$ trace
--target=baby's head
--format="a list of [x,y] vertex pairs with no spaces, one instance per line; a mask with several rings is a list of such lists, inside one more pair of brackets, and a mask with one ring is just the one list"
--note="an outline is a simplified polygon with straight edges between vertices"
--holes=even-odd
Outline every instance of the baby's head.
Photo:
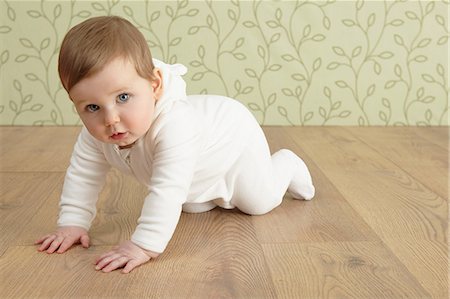
[[70,30],[65,37],[61,46],[59,58],[58,70],[61,81],[67,92],[75,85],[84,78],[88,77],[100,71],[106,64],[119,57],[127,59],[134,64],[136,71],[141,77],[151,81],[155,78],[153,73],[154,67],[151,54],[145,38],[139,30],[128,21],[122,18],[115,16],[103,16],[89,19],[77,25]]

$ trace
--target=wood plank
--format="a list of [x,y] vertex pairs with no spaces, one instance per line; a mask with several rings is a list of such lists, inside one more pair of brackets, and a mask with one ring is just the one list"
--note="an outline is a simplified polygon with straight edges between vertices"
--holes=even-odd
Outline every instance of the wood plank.
[[23,171],[46,172],[61,171],[65,171],[68,165],[72,150],[81,127],[1,127],[1,141],[2,145],[0,148],[0,171]]
[[[401,167],[394,164],[350,134],[347,128],[311,128],[300,132],[294,128],[286,128],[293,138],[318,165],[345,198],[389,247],[396,255],[416,277],[423,287],[437,299],[448,287],[442,283],[447,274],[441,270],[437,273],[429,269],[441,269],[440,264],[448,265],[447,257],[440,254],[429,256],[429,252],[436,252],[435,245],[429,245],[425,248],[411,248],[403,244],[398,240],[407,240],[411,245],[415,242],[422,242],[423,246],[427,246],[427,242],[437,243],[441,246],[447,246],[447,204],[444,199],[406,173]],[[427,284],[431,279],[438,283],[438,287]]]
[[438,145],[442,148],[448,151],[449,149],[450,131],[450,127],[412,127],[411,130],[413,130],[415,134],[416,134],[427,140],[432,143]]
[[263,245],[267,261],[271,269],[278,298],[430,298],[430,294],[420,286],[416,280],[400,262],[386,249],[382,243],[374,242],[324,242],[320,243],[303,243],[267,244]]
[[401,168],[441,197],[448,200],[448,149],[444,149],[435,143],[429,141],[431,137],[424,139],[421,135],[417,134],[418,130],[415,128],[396,127],[381,130],[378,128],[355,128],[347,129],[351,134],[359,139],[381,155]]
[[31,228],[30,221],[38,209],[46,209],[45,203],[49,194],[62,183],[63,178],[63,174],[59,173],[0,173],[0,225],[1,229],[0,238],[0,257],[8,247],[17,243],[21,239],[23,234]]

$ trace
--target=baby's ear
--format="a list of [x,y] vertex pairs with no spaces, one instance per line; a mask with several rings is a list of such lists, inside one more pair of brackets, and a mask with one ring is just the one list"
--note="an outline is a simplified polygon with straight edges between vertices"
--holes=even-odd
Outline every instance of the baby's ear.
[[151,83],[153,91],[154,94],[156,99],[159,99],[161,96],[163,92],[163,77],[161,69],[157,68],[154,68],[153,72],[154,76],[154,78]]

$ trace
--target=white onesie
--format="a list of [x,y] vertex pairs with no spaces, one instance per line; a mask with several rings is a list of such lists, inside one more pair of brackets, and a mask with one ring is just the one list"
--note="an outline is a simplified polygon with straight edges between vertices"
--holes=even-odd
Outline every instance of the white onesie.
[[248,214],[265,214],[280,204],[284,194],[288,188],[295,198],[311,199],[314,195],[314,189],[309,172],[302,160],[289,150],[280,150],[271,157],[265,137],[259,125],[251,113],[237,101],[226,97],[206,95],[186,96],[186,85],[181,76],[187,72],[183,65],[169,65],[154,59],[155,66],[162,70],[164,93],[156,104],[153,122],[148,132],[129,149],[120,150],[117,145],[103,143],[97,140],[83,127],[76,143],[65,179],[60,205],[59,226],[79,226],[88,230],[95,215],[98,195],[104,185],[107,172],[112,166],[127,174],[131,175],[147,187],[149,192],[144,201],[142,212],[131,240],[142,248],[160,253],[164,251],[174,232],[182,210],[189,212],[203,212],[218,206],[229,209],[236,207]]

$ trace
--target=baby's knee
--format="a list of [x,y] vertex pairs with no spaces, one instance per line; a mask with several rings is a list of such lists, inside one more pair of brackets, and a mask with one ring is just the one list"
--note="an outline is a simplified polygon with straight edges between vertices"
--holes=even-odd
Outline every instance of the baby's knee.
[[282,198],[277,198],[273,197],[267,198],[259,198],[237,201],[233,203],[239,210],[247,214],[252,215],[263,215],[268,213],[274,209],[281,204]]

